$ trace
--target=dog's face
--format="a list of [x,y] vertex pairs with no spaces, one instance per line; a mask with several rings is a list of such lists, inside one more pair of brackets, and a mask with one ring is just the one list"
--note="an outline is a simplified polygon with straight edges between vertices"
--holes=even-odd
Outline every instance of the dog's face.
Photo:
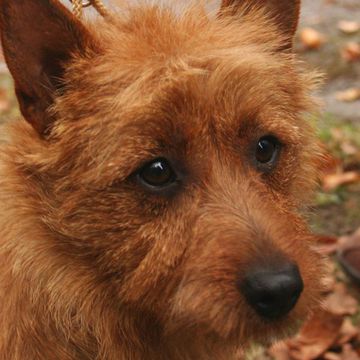
[[[31,127],[22,124],[18,130],[27,141],[16,144],[24,155],[23,167],[33,185],[34,199],[43,210],[42,223],[52,233],[51,246],[71,264],[77,264],[92,276],[94,290],[101,283],[104,297],[112,297],[113,303],[153,314],[168,332],[192,329],[224,339],[245,342],[250,339],[266,340],[283,333],[306,316],[316,303],[320,290],[319,257],[310,249],[312,238],[299,213],[314,186],[319,152],[310,127],[301,117],[312,106],[308,96],[312,81],[301,72],[291,54],[291,38],[296,27],[299,2],[269,2],[260,7],[252,0],[239,9],[224,2],[220,16],[211,20],[196,6],[181,18],[166,10],[144,6],[129,12],[128,16],[86,28],[55,1],[23,0],[11,5],[2,2],[2,34],[5,54],[14,78],[21,109]],[[41,14],[38,24],[27,24],[29,13]],[[268,14],[284,19],[281,23],[274,22]],[[26,69],[23,59],[29,59]]]

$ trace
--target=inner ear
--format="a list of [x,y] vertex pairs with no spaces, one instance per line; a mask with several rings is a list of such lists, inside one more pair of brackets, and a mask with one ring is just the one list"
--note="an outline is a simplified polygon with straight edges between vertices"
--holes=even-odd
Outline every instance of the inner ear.
[[63,90],[65,69],[72,59],[90,54],[91,50],[96,52],[98,48],[88,29],[59,2],[55,0],[0,0],[0,15],[1,37],[4,55],[10,71],[14,79],[16,92],[22,114],[29,123],[42,135],[47,133],[55,119],[48,111],[56,96]]
[[288,39],[286,44],[283,47],[287,49],[292,48],[293,42],[293,38],[297,29],[300,13],[301,0],[222,0],[220,14],[233,14],[239,11],[243,14],[247,14],[260,8],[264,8],[274,22],[278,27],[281,33]]

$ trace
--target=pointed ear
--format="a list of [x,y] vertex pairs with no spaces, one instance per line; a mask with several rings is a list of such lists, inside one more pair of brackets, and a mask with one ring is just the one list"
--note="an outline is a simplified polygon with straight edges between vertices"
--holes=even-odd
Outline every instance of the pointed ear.
[[281,32],[289,39],[287,44],[284,47],[288,49],[292,47],[293,38],[297,29],[300,12],[300,8],[301,0],[222,0],[222,3],[220,11],[222,13],[227,13],[230,9],[230,13],[236,12],[240,8],[243,14],[249,13],[255,9],[264,8],[270,15],[278,26]]
[[54,100],[55,95],[62,90],[64,70],[66,65],[74,55],[95,50],[95,44],[86,27],[61,4],[56,0],[0,0],[0,15],[1,37],[4,55],[9,69],[15,81],[15,88],[21,111],[26,120],[42,135],[48,132],[54,120],[53,116],[49,114],[48,110]]

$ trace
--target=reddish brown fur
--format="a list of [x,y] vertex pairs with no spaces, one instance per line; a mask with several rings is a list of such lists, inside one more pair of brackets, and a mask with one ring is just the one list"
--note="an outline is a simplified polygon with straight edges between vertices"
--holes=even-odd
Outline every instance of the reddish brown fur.
[[[70,40],[61,51],[72,53],[51,69],[64,81],[53,102],[54,82],[47,88],[48,93],[39,106],[43,113],[19,96],[25,118],[9,125],[7,129],[10,139],[1,145],[0,199],[3,210],[0,219],[0,357],[4,360],[45,359],[231,359],[237,349],[254,340],[267,341],[285,334],[300,320],[304,319],[317,303],[320,289],[319,258],[310,248],[312,238],[301,215],[304,201],[309,199],[316,180],[316,164],[320,155],[311,128],[303,119],[303,113],[313,110],[309,94],[314,82],[312,77],[304,74],[288,48],[291,33],[283,36],[263,8],[237,9],[217,18],[209,18],[200,6],[194,6],[178,18],[169,10],[142,5],[121,13],[111,22],[98,21],[85,27],[72,18],[79,42],[75,47]],[[234,285],[238,277],[252,266],[272,261],[280,255],[298,263],[306,288],[294,310],[282,321],[270,322],[262,321],[245,302]],[[180,189],[174,193],[156,195],[145,190],[129,176],[145,162],[164,155],[175,163],[184,175]],[[251,145],[267,133],[276,134],[285,145],[275,171],[265,174],[260,173],[251,161]],[[23,63],[13,65],[20,49],[7,32],[4,7],[11,1],[1,0],[4,51],[19,92],[40,92]],[[59,47],[67,36],[54,28],[51,17],[45,17],[46,29],[56,31],[46,46]],[[27,4],[31,15],[35,0],[18,0]],[[47,40],[37,33],[35,47]],[[33,31],[25,22],[24,31]],[[66,12],[52,0],[50,4]],[[51,45],[58,37],[60,43]]]

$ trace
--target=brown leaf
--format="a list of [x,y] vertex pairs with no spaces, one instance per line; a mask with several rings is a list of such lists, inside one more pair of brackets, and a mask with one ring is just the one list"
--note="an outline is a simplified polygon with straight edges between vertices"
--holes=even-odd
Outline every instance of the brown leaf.
[[358,310],[358,304],[357,300],[348,293],[346,286],[342,283],[337,283],[334,287],[334,291],[330,294],[329,294],[325,300],[324,305],[327,311],[335,315],[351,315],[355,314]]
[[325,255],[329,255],[335,253],[338,248],[338,241],[337,237],[325,235],[314,235],[316,243],[314,247],[315,250],[321,254]]
[[360,88],[351,88],[341,91],[335,93],[335,96],[338,101],[347,102],[353,102],[360,99]]
[[354,351],[350,344],[345,344],[343,347],[342,356],[341,360],[360,360],[360,358],[358,354]]
[[355,274],[359,271],[360,247],[360,227],[352,234],[347,236],[343,236],[339,238],[338,258],[343,266],[345,271],[350,278],[356,282],[358,282],[358,276]]
[[359,151],[359,150],[356,146],[349,142],[342,142],[340,146],[343,153],[347,155],[354,155],[358,153]]
[[355,21],[342,20],[338,22],[337,26],[339,30],[347,34],[351,34],[355,33],[360,30],[360,23]]
[[335,277],[332,275],[327,275],[323,277],[322,282],[321,281],[324,291],[323,289],[323,293],[327,293],[333,290],[336,282]]
[[289,352],[289,348],[286,342],[282,341],[274,344],[267,350],[268,354],[275,360],[291,360],[291,358]]
[[354,183],[360,181],[360,172],[356,171],[349,171],[345,172],[339,172],[335,174],[329,174],[324,176],[322,180],[323,189],[326,191],[330,191],[336,189],[338,186],[343,185]]
[[360,358],[358,354],[353,350],[350,344],[346,344],[343,348],[341,353],[329,352],[325,353],[323,357],[324,360],[360,360]]
[[322,359],[325,360],[342,360],[341,355],[337,353],[331,352],[327,352],[323,355]]
[[351,62],[359,61],[360,59],[360,44],[356,42],[350,42],[344,46],[341,52],[342,56],[346,61]]
[[325,41],[325,37],[319,32],[312,28],[304,28],[300,33],[300,39],[305,48],[310,49],[318,49],[322,46]]
[[328,235],[315,235],[315,241],[319,244],[333,244],[337,243],[338,239],[337,237]]
[[336,345],[343,345],[347,343],[358,336],[360,329],[354,326],[349,318],[346,318],[344,321],[340,330],[340,333],[338,338],[336,341]]
[[339,244],[340,248],[344,249],[349,248],[355,246],[359,246],[360,242],[360,227],[352,234],[347,236],[343,236],[339,238]]
[[343,322],[343,317],[329,312],[325,310],[319,310],[307,321],[300,331],[300,332],[294,339],[287,341],[288,346],[290,350],[289,352],[292,359],[299,360],[310,360],[315,359],[327,351],[334,343],[337,338]]
[[321,244],[316,246],[316,248],[315,248],[318,253],[322,255],[326,255],[328,256],[334,254],[335,254],[339,247],[337,243],[330,243],[328,244]]
[[340,141],[344,138],[344,131],[343,129],[338,127],[333,127],[335,128],[331,128],[330,131],[331,135],[335,140]]

